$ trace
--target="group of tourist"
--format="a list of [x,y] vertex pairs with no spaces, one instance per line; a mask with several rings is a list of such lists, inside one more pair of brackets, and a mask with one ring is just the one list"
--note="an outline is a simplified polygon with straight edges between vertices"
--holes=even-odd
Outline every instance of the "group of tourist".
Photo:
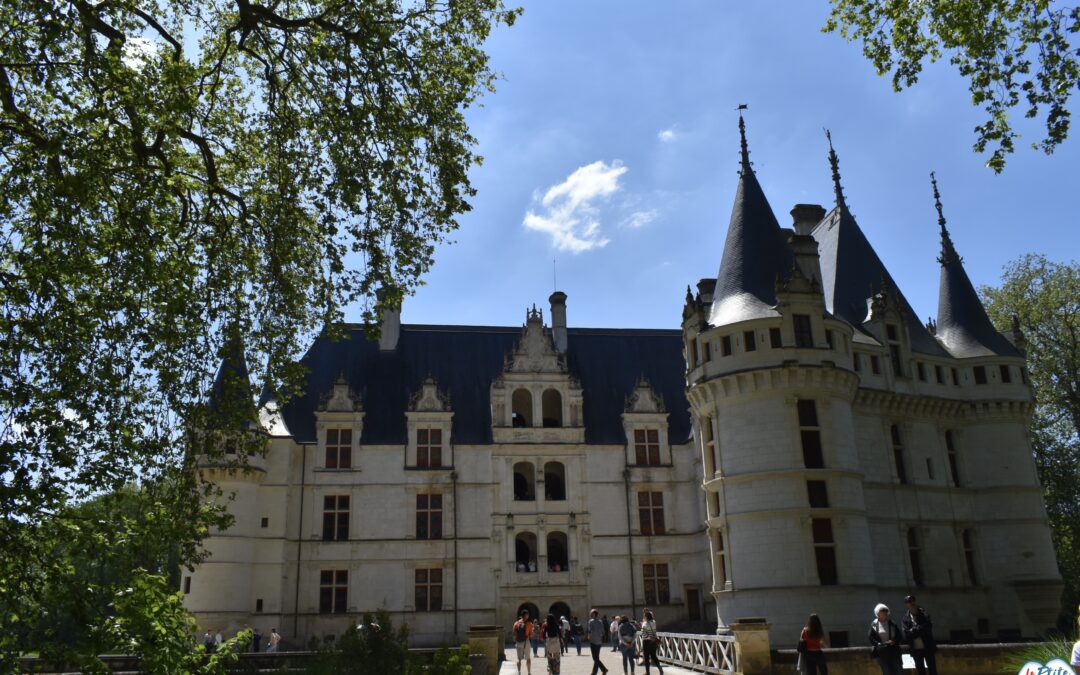
[[[209,629],[204,634],[202,640],[207,653],[214,653],[221,650],[224,641],[220,628],[213,635]],[[276,630],[276,628],[271,628],[265,653],[272,653],[278,651],[278,647],[281,640],[281,636]],[[259,628],[255,627],[252,631],[252,639],[249,651],[257,653],[261,651],[263,636]],[[248,630],[251,626],[245,625],[244,630]]]
[[617,616],[609,624],[606,616],[601,618],[597,610],[592,608],[588,623],[583,627],[574,616],[569,622],[565,616],[558,618],[549,613],[543,624],[530,616],[529,611],[523,609],[512,629],[517,659],[517,671],[521,674],[521,662],[525,661],[528,675],[531,675],[532,656],[538,656],[538,646],[543,641],[548,675],[559,675],[561,668],[561,655],[568,652],[568,645],[572,640],[580,657],[582,635],[587,639],[593,662],[592,675],[609,672],[601,660],[601,653],[607,641],[611,639],[614,651],[621,651],[624,675],[634,672],[638,657],[637,636],[641,632],[643,665],[646,669],[645,674],[650,675],[650,665],[655,665],[660,675],[664,674],[657,656],[658,639],[655,619],[651,611],[645,608],[641,623],[636,623],[628,616]]
[[[935,652],[936,648],[929,615],[918,603],[912,594],[905,598],[906,611],[899,626],[890,617],[890,609],[884,604],[879,603],[874,609],[875,618],[871,623],[868,633],[868,639],[872,649],[872,654],[884,675],[903,675],[901,645],[908,644],[918,675],[937,675]],[[809,675],[827,675],[828,671],[824,650],[829,645],[821,620],[817,614],[811,614],[800,635],[798,646],[798,670]]]

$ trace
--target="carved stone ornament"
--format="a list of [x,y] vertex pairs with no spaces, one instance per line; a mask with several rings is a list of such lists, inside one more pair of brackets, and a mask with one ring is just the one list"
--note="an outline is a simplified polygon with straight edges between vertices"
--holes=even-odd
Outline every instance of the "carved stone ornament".
[[550,329],[544,326],[541,312],[534,307],[527,312],[527,320],[518,343],[511,354],[506,357],[505,372],[554,373],[566,373],[568,369],[565,360],[565,356],[558,353],[555,349]]
[[360,396],[349,387],[343,373],[340,373],[331,390],[321,395],[318,411],[325,412],[357,412],[362,410],[362,402]]
[[636,383],[634,391],[626,399],[624,410],[629,413],[665,413],[666,409],[663,397],[657,394],[652,387],[650,382],[642,375]]
[[450,410],[450,402],[449,395],[439,389],[436,380],[429,375],[424,381],[420,389],[410,397],[409,410],[415,412],[445,412]]

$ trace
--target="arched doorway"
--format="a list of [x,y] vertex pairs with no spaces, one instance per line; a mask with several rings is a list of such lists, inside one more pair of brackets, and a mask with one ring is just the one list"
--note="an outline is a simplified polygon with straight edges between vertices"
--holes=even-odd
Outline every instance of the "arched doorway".
[[565,603],[560,601],[552,604],[549,609],[549,613],[553,615],[557,619],[565,616],[568,620],[572,617],[571,608]]
[[523,611],[528,611],[530,620],[544,619],[540,616],[539,609],[533,602],[523,602],[518,608],[514,619],[520,618]]

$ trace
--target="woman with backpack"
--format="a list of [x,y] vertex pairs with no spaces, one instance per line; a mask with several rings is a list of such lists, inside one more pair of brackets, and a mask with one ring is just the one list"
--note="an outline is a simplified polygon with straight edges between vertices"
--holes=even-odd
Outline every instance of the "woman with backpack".
[[618,632],[620,642],[619,647],[622,654],[622,662],[624,675],[634,672],[636,658],[637,654],[636,645],[636,638],[637,630],[628,616],[621,616]]

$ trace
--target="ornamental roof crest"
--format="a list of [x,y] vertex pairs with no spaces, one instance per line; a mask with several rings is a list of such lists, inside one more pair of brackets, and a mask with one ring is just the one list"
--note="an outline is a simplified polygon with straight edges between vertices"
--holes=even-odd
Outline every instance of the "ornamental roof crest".
[[317,410],[321,412],[357,412],[362,410],[362,401],[360,396],[352,390],[342,371],[332,386],[331,390],[322,395]]
[[629,413],[665,413],[666,409],[663,397],[657,394],[648,380],[643,374],[638,380],[632,393],[627,396],[624,409]]
[[439,389],[436,380],[429,374],[425,379],[420,389],[411,396],[408,409],[413,412],[446,412],[450,410],[450,400],[449,395]]
[[526,312],[526,322],[523,328],[521,337],[511,354],[507,355],[504,372],[529,373],[567,373],[568,371],[564,355],[559,354],[555,349],[550,329],[544,326],[542,312],[534,306]]

